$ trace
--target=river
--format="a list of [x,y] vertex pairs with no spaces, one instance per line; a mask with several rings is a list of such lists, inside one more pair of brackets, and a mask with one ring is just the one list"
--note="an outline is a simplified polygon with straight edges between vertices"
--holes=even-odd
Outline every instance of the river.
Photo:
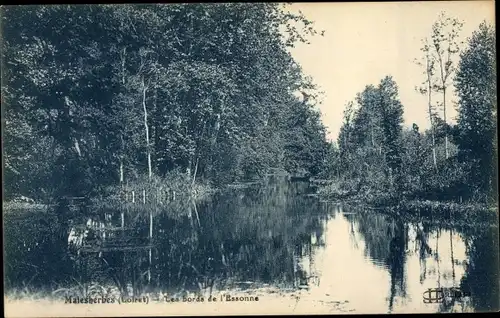
[[[18,296],[34,293],[56,296],[67,294],[82,296],[99,293],[175,297],[186,293],[203,294],[227,290],[243,290],[251,294],[252,290],[263,289],[299,293],[304,301],[311,299],[339,307],[341,311],[358,313],[451,312],[498,310],[499,294],[498,259],[498,228],[494,225],[446,226],[423,221],[408,222],[376,212],[321,201],[310,194],[311,190],[306,183],[270,179],[260,185],[224,191],[198,203],[174,201],[158,206],[136,204],[125,208],[87,208],[74,217],[63,217],[52,214],[27,214],[23,217],[5,216],[5,293]],[[436,303],[423,302],[428,288],[454,287],[466,292],[465,296]]]

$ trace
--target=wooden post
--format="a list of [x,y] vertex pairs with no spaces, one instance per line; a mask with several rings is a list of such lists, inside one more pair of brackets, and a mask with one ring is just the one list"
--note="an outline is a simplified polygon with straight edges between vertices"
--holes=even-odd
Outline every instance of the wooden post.
[[107,240],[106,239],[105,223],[104,222],[100,222],[99,226],[102,231],[102,236],[103,240]]

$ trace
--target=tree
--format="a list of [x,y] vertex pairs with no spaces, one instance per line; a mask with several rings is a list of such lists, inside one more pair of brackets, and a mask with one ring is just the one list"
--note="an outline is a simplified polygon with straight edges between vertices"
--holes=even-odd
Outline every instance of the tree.
[[[442,94],[443,117],[445,124],[447,124],[446,105],[446,95],[448,87],[451,83],[456,68],[453,60],[455,55],[459,54],[459,44],[458,39],[463,23],[457,19],[448,17],[443,13],[441,13],[437,21],[432,26],[432,37],[433,58],[436,62],[432,64],[438,66],[438,75],[439,79],[433,88]],[[447,160],[449,158],[448,139],[448,133],[445,133],[445,156]]]
[[[18,194],[32,193],[37,187],[27,172],[28,166],[40,180],[51,180],[46,186],[55,196],[91,194],[105,187],[158,176],[163,178],[175,169],[189,175],[191,185],[198,180],[230,182],[261,175],[271,168],[293,167],[317,173],[324,157],[326,146],[324,130],[317,110],[298,99],[293,93],[315,91],[315,87],[304,75],[287,48],[315,34],[312,23],[301,14],[291,14],[280,4],[187,4],[147,5],[109,5],[8,7],[2,13],[2,28],[5,35],[2,44],[2,60],[6,65],[2,95],[7,117],[5,147],[7,173],[13,184],[12,190]],[[285,137],[301,141],[299,153],[284,149],[292,144],[284,142]],[[38,173],[35,167],[47,167],[46,175]],[[33,146],[37,146],[33,156],[25,156]]]
[[425,161],[427,154],[424,144],[422,135],[419,131],[419,127],[414,123],[411,129],[407,129],[403,130],[402,143],[403,148],[402,165],[402,177],[405,181],[403,187],[406,194],[410,196],[415,197],[418,193],[423,188],[423,184],[425,172],[423,168],[425,168]]
[[496,141],[496,53],[494,28],[483,22],[468,41],[468,46],[461,56],[455,81],[455,85],[459,100],[458,105],[459,155],[462,161],[469,161],[475,163],[470,173],[470,183],[479,190],[485,194],[491,191],[494,181],[494,157],[497,156]]
[[381,124],[384,138],[383,147],[385,154],[385,159],[390,170],[389,171],[390,175],[396,177],[396,180],[398,187],[400,182],[398,181],[401,172],[402,156],[401,148],[403,113],[403,107],[398,96],[398,87],[394,80],[390,76],[386,76],[381,82],[378,87],[380,99]]
[[320,113],[310,104],[306,101],[295,101],[290,103],[291,112],[286,116],[283,129],[283,136],[285,152],[285,169],[290,172],[294,173],[303,170],[314,176],[318,175],[324,167],[323,166],[328,146],[326,141],[325,132],[325,128],[321,121]]
[[344,121],[338,138],[341,164],[344,176],[356,183],[355,187],[359,191],[373,191],[393,194],[399,194],[402,182],[401,178],[402,172],[402,138],[403,108],[398,96],[398,88],[392,77],[388,76],[380,81],[379,85],[367,85],[363,91],[356,96],[357,109],[353,109],[354,103],[349,103],[344,114]]
[[436,151],[436,144],[434,118],[434,107],[432,101],[432,92],[435,85],[435,81],[434,77],[435,71],[435,62],[433,58],[432,59],[431,48],[427,39],[422,39],[423,45],[420,50],[425,54],[422,60],[415,60],[416,64],[424,68],[425,80],[420,87],[416,87],[416,89],[420,94],[427,95],[427,114],[429,118],[430,124],[430,129],[432,144],[433,165],[436,172],[438,171]]
[[[108,11],[103,8],[92,8],[88,6],[73,8],[66,6],[41,6],[28,8],[10,7],[5,10],[2,21],[6,39],[3,44],[3,59],[8,67],[5,72],[4,101],[5,108],[12,112],[19,113],[23,112],[36,137],[53,139],[53,153],[58,154],[53,171],[53,181],[61,194],[71,191],[71,187],[80,187],[79,191],[84,193],[89,190],[84,185],[97,176],[105,177],[106,156],[101,153],[103,142],[106,137],[106,130],[102,131],[101,120],[115,88],[108,82],[108,77],[103,75],[110,72],[109,64],[103,62],[102,51],[106,52],[106,44],[110,40],[105,36],[98,38],[91,38],[90,33],[100,26],[99,21],[106,21]],[[16,127],[11,127],[9,134],[17,135]],[[8,147],[4,150],[8,154],[12,149]],[[47,24],[32,21],[49,21]],[[23,152],[30,153],[29,148]],[[102,178],[109,181],[113,178]]]

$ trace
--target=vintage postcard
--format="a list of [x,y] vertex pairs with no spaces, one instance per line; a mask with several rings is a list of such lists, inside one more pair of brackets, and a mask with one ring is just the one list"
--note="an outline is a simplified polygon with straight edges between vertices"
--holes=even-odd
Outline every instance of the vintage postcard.
[[281,314],[332,314],[474,312],[499,311],[499,267],[496,90],[496,32],[493,0],[365,3],[218,3],[120,4],[1,6],[1,25],[4,294],[5,317],[80,317]]

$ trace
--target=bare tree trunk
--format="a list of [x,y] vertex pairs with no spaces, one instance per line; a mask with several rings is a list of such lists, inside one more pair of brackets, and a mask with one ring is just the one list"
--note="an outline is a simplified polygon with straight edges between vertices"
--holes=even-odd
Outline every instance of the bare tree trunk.
[[196,159],[195,169],[194,170],[193,177],[192,186],[193,188],[196,180],[196,178],[198,168],[199,158],[198,156]]
[[160,118],[159,116],[160,112],[158,109],[157,105],[158,93],[156,85],[155,85],[154,89],[153,102],[153,109],[155,118],[153,119],[154,125],[154,132],[153,141],[154,143],[152,147],[155,158],[156,165],[158,166],[158,149],[160,142],[160,130],[159,126],[160,122],[158,118]]
[[142,102],[144,114],[144,122],[146,137],[146,142],[148,166],[148,178],[151,179],[152,175],[151,153],[150,151],[149,130],[148,124],[147,121],[147,115],[146,98],[146,94],[147,88],[145,84],[144,77],[143,75],[142,80],[142,89],[143,97]]
[[[123,165],[123,160],[120,156],[120,166],[119,170],[120,174],[120,182],[121,194],[122,192],[121,198],[124,198],[126,203],[127,199],[126,194],[126,192],[123,185],[124,178]],[[122,220],[123,218],[123,211],[122,213]]]
[[[204,143],[203,142],[204,135],[206,126],[206,121],[204,121],[201,135],[200,140],[197,144],[194,154],[195,155],[194,162],[195,164],[193,176],[192,186],[194,186],[198,169],[200,153],[200,147],[203,151],[203,149],[200,144]],[[190,163],[192,162],[191,160]]]
[[124,195],[125,201],[127,201],[127,194],[126,189],[124,186],[124,166],[123,162],[124,158],[124,146],[123,135],[121,135],[121,147],[120,164],[119,168],[120,186],[121,190]]
[[122,84],[125,84],[125,70],[126,54],[126,49],[124,46],[123,51],[121,58],[122,56]]
[[373,126],[371,128],[371,141],[372,147],[375,147],[374,137]]
[[201,226],[199,215],[197,210],[196,203],[193,201],[192,201],[195,213],[197,220],[199,226]]
[[435,135],[433,119],[432,114],[432,81],[429,66],[429,57],[427,54],[426,60],[427,66],[427,70],[426,75],[427,73],[428,93],[427,91],[428,97],[428,110],[431,128],[432,143],[433,159],[434,169],[435,167],[436,172],[438,171],[437,164],[436,150],[435,139]]
[[[443,83],[443,107],[444,119],[445,125],[447,125],[446,108],[446,90],[445,83]],[[448,132],[446,128],[445,133],[445,158],[448,159],[449,157],[448,138]]]
[[81,152],[78,141],[76,138],[72,138],[74,139],[74,146],[77,153],[80,158],[81,156]]
[[221,125],[220,114],[217,114],[216,120],[214,126],[214,128],[212,134],[211,143],[211,147],[215,147],[214,146],[216,142],[219,130]]
[[[124,155],[124,151],[125,145],[124,146],[123,134],[120,135],[121,142],[121,146],[120,165],[120,184],[123,191],[124,174],[123,159]],[[123,53],[121,54],[122,62],[122,84],[125,85],[125,73],[126,53],[126,48],[124,47],[123,49]],[[123,222],[124,220],[123,215],[123,211],[122,214],[122,229],[123,227]],[[127,194],[125,191],[125,201],[127,201]]]
[[186,170],[186,174],[189,176],[191,176],[191,171],[192,159],[190,158],[188,162]]
[[120,173],[120,184],[123,184],[124,178],[123,162],[123,160],[124,159],[120,158],[120,169],[119,167]]
[[434,128],[432,122],[432,118],[431,121],[431,128],[432,142],[433,160],[434,167],[437,173],[438,170],[437,165],[436,149],[435,142],[435,137]]

